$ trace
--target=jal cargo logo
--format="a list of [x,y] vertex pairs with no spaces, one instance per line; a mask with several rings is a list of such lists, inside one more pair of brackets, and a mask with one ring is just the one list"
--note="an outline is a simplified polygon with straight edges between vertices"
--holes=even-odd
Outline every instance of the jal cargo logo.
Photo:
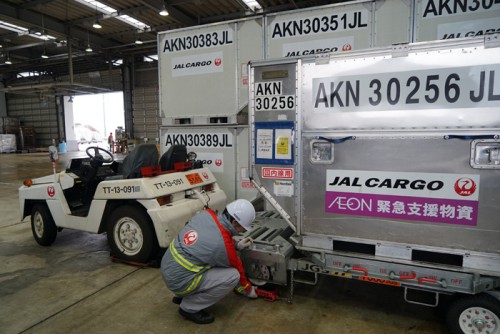
[[474,194],[476,190],[476,184],[473,179],[467,178],[459,178],[455,183],[454,190],[455,188],[456,193],[460,195],[461,196],[470,196]]
[[283,57],[292,57],[312,55],[322,53],[326,53],[342,51],[347,51],[351,50],[354,43],[354,39],[351,35],[350,37],[335,38],[329,39],[325,39],[302,42],[292,43],[288,43],[283,45]]
[[54,197],[55,195],[55,190],[54,186],[48,186],[47,189],[47,193],[49,197]]
[[462,199],[466,197],[471,200],[477,200],[478,198],[479,175],[467,175],[427,173],[386,172],[377,171],[327,170],[326,191],[337,191],[355,193],[374,194],[378,194],[425,197],[449,199]]
[[[206,61],[198,62],[190,62],[178,64],[175,65],[174,70],[177,69],[191,68],[199,67],[203,67],[212,65],[212,61],[210,60]],[[215,66],[219,66],[222,64],[222,60],[220,58],[216,58],[213,63]]]
[[500,9],[500,0],[457,0],[453,1],[445,0],[428,0],[422,2],[422,18],[435,18],[443,16],[460,15],[468,14],[476,12],[483,12],[496,10]]
[[[450,39],[466,37],[474,37],[487,35],[489,34],[500,33],[500,20],[497,18],[492,18],[486,19],[471,20],[448,23],[439,24],[437,28],[437,34],[436,39]],[[497,15],[500,16],[500,10]]]
[[195,244],[198,239],[198,235],[196,231],[195,230],[191,230],[187,232],[186,232],[183,237],[183,242],[186,246],[190,246],[194,244]]
[[356,177],[352,178],[347,176],[339,177],[341,176],[336,176],[331,183],[327,184],[330,186],[339,186],[360,187],[364,186],[370,188],[378,187],[376,188],[398,189],[429,190],[433,191],[438,190],[442,188],[444,184],[442,181],[435,180],[428,183],[426,181],[419,179],[415,180],[403,179],[398,179],[394,180],[389,178],[383,179],[377,178],[375,177],[365,180],[363,184],[360,184],[360,178]]
[[215,52],[213,53],[202,54],[190,55],[192,56],[177,57],[172,59],[172,77],[186,76],[193,75],[199,75],[223,72],[223,52]]
[[222,153],[200,152],[198,150],[197,159],[197,160],[201,161],[204,167],[208,167],[212,172],[217,173],[223,173],[224,171],[224,165],[223,158],[224,154]]
[[428,173],[387,172],[371,171],[327,170],[327,174],[325,198],[325,212],[336,214],[376,217],[400,220],[473,226],[477,226],[477,221],[479,205],[479,175],[467,175]]

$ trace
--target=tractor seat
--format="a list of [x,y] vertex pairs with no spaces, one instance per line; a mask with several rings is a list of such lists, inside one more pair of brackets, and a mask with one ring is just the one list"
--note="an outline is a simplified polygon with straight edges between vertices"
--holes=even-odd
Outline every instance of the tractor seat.
[[123,178],[126,179],[141,178],[141,167],[156,166],[158,163],[158,151],[156,145],[154,144],[143,143],[136,146],[133,151],[128,154],[123,161]]
[[174,164],[180,162],[186,162],[187,156],[187,150],[185,145],[172,145],[161,157],[159,162],[162,171],[169,171],[174,169]]

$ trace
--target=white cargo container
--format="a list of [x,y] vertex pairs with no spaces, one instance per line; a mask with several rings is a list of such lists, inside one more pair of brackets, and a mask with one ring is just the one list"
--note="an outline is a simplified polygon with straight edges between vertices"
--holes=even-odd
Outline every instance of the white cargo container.
[[339,52],[370,48],[376,46],[387,46],[398,43],[408,43],[410,39],[411,8],[406,2],[398,0],[388,2],[356,1],[340,4],[317,7],[308,9],[265,15],[266,25],[266,59],[289,57],[299,57],[310,56],[320,53]]
[[416,0],[414,12],[414,41],[416,42],[469,37],[479,37],[494,33],[500,33],[500,2],[493,0],[471,1]]
[[197,155],[197,160],[201,160],[204,166],[209,168],[218,180],[220,187],[224,190],[229,201],[241,198],[253,200],[257,197],[258,193],[248,175],[248,159],[249,155],[248,136],[248,126],[212,125],[205,126],[192,126],[188,127],[176,126],[169,127],[165,126],[160,128],[160,136],[161,142],[160,151],[165,152],[169,149],[171,145],[185,145],[189,151],[194,151]]
[[[262,214],[253,228],[242,237],[251,236],[255,244],[242,254],[248,277],[266,282],[288,285],[292,293],[297,273],[312,273],[311,285],[316,282],[319,273],[404,288],[407,302],[437,306],[442,294],[454,296],[447,312],[447,321],[453,333],[500,333],[500,170],[500,35],[480,39],[431,42],[298,59],[286,59],[255,62],[250,65],[250,92],[251,178],[257,188],[279,214]],[[421,292],[429,294],[430,300],[421,298]]]
[[162,125],[175,125],[182,124],[201,125],[222,123],[227,124],[238,124],[237,116],[248,103],[248,77],[246,65],[251,59],[263,59],[263,26],[261,17],[163,32],[158,34],[159,70],[160,102],[160,111],[162,119]]

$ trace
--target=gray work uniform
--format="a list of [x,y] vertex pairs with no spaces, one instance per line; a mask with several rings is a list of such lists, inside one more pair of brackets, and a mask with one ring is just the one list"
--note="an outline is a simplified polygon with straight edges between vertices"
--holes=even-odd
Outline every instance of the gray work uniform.
[[240,260],[231,237],[238,233],[223,214],[216,216],[212,210],[205,210],[192,218],[171,243],[164,256],[161,263],[161,273],[168,288],[178,296],[183,297],[180,307],[187,312],[193,313],[211,306],[224,297],[228,292],[237,287],[239,283],[238,291],[249,290],[252,286],[247,280]]

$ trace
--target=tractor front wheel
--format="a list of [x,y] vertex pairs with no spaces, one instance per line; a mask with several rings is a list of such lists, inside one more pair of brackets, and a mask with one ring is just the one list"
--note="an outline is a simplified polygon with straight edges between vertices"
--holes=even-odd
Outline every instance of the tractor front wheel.
[[31,214],[31,227],[34,238],[39,245],[45,246],[49,246],[55,241],[57,234],[57,228],[54,221],[52,216],[48,208],[45,204],[36,204],[33,208]]
[[137,207],[129,206],[120,206],[111,213],[107,229],[107,237],[111,250],[111,254],[125,261],[134,262],[145,263],[150,260],[158,249],[158,243],[151,219],[145,211]]

